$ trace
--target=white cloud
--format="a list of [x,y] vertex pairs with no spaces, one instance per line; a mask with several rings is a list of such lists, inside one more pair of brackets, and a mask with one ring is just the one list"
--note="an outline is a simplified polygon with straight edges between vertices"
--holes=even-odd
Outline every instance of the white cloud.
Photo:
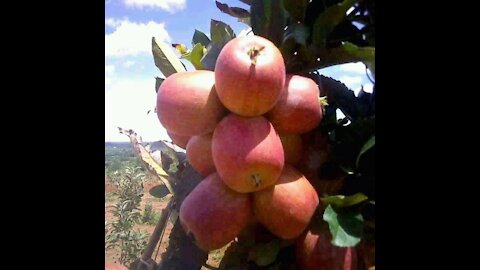
[[360,84],[362,81],[362,77],[360,76],[342,76],[338,79],[348,87],[351,88],[355,88],[360,86]]
[[[170,140],[165,130],[161,125],[154,110],[156,103],[156,94],[154,90],[155,81],[153,78],[135,79],[121,79],[117,78],[111,85],[105,95],[105,141],[128,141],[128,137],[118,133],[117,127],[132,129],[140,135],[144,141]],[[147,110],[151,111],[147,116]]]
[[118,21],[110,18],[105,20],[106,25],[112,25],[115,29],[112,33],[105,35],[105,53],[106,57],[119,56],[117,57],[128,56],[135,56],[139,54],[151,54],[151,41],[152,37],[155,37],[157,41],[171,42],[171,38],[165,28],[165,23],[157,23],[153,21],[149,21],[148,23],[138,23],[132,22],[127,19]]
[[350,63],[339,65],[339,67],[341,71],[350,72],[358,74],[362,74],[364,75],[366,71],[365,65],[361,62],[358,62],[354,63]]
[[132,60],[127,60],[129,61],[126,61],[123,63],[123,67],[128,68],[134,65],[136,62]]
[[109,75],[113,75],[113,74],[115,71],[115,66],[113,65],[105,65],[105,76]]
[[142,9],[146,7],[147,8],[159,8],[167,11],[171,13],[173,13],[177,11],[182,10],[186,8],[186,0],[124,0],[125,5],[129,7],[132,7]]
[[372,83],[368,83],[364,85],[363,86],[363,90],[368,93],[373,93],[373,85]]

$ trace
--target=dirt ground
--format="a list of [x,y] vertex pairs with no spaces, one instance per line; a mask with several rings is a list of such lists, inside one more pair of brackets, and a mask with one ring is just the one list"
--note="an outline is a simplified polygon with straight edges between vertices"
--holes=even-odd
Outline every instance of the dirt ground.
[[[140,208],[142,214],[146,204],[150,203],[154,212],[159,214],[166,206],[171,196],[169,195],[162,199],[155,198],[148,193],[149,189],[158,183],[148,180],[144,185],[145,189],[145,193],[142,199]],[[105,220],[110,224],[113,220],[113,216],[109,209],[112,206],[118,201],[111,193],[115,190],[115,187],[107,182],[107,178],[105,178]],[[157,255],[157,248],[151,257],[159,263],[161,255],[167,249],[169,238],[173,224],[169,221],[160,244],[160,248]],[[217,268],[223,255],[225,248],[215,251],[210,252],[207,264]],[[117,262],[120,252],[114,249],[110,249],[105,252],[105,261]],[[156,225],[142,224],[136,224],[133,229],[138,229],[150,236]],[[209,268],[202,267],[202,270],[206,270]]]

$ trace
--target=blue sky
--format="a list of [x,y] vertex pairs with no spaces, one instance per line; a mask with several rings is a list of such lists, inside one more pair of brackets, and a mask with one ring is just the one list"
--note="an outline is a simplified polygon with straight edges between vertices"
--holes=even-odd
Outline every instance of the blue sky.
[[[105,0],[105,141],[128,141],[127,137],[118,133],[117,126],[134,129],[146,141],[169,139],[164,128],[160,124],[154,111],[156,96],[154,87],[155,83],[154,76],[163,76],[154,64],[151,52],[151,39],[154,35],[157,41],[163,41],[169,43],[182,43],[191,48],[191,39],[196,28],[209,36],[210,19],[220,20],[230,25],[236,34],[247,31],[248,26],[239,22],[234,18],[222,13],[215,7],[215,0]],[[360,63],[353,63],[320,70],[323,74],[340,80],[354,90],[359,90],[362,83],[367,91],[372,88],[372,84],[365,75],[365,66]],[[248,9],[248,6],[237,0],[222,0],[223,3]],[[189,69],[192,66],[184,62]],[[152,112],[147,115],[148,109]]]

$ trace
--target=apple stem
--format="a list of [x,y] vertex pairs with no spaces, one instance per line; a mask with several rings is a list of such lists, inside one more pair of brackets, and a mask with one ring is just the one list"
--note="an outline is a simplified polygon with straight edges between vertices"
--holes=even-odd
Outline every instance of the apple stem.
[[261,179],[259,174],[254,174],[251,176],[252,178],[256,188],[261,184]]
[[265,47],[266,46],[263,46],[258,49],[254,47],[250,48],[247,53],[250,57],[251,61],[253,65],[256,65],[256,61],[258,56],[260,53]]

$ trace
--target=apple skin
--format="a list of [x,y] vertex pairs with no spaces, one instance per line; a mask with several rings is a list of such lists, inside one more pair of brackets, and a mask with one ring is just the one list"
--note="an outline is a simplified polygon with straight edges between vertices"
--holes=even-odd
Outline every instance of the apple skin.
[[212,145],[212,155],[214,163],[218,173],[227,186],[236,191],[242,193],[246,193],[255,192],[274,185],[281,173],[284,165],[284,153],[280,138],[269,121],[262,116],[249,118],[236,115],[237,114],[230,114],[223,119],[217,126],[213,134]]
[[289,74],[287,75],[283,91],[278,101],[273,109],[268,112],[266,116],[271,122],[275,129],[280,133],[302,134],[312,130],[317,127],[323,118],[323,111],[319,99],[319,87],[314,81],[308,78],[301,76]]
[[252,204],[250,195],[238,193],[228,188],[222,181],[217,173],[213,173],[200,182],[185,198],[180,208],[179,215],[180,221],[187,234],[192,234],[195,240],[195,244],[204,251],[208,251],[218,249],[226,245],[237,237],[242,230],[248,223],[252,217]]
[[212,153],[212,134],[207,134],[203,135],[192,136],[188,143],[186,147],[186,155],[189,162],[193,168],[203,176],[205,177],[215,172],[216,170],[213,160]]
[[[245,36],[243,37],[238,37],[228,42],[221,51],[217,59],[215,69],[215,83],[218,95],[220,99],[227,109],[239,115],[248,117],[259,116],[271,110],[279,99],[286,77],[284,61],[281,53],[273,43],[263,37],[257,36]],[[256,56],[252,54],[252,50],[257,50],[258,54]]]
[[260,191],[253,194],[254,201],[253,205],[254,209],[254,214],[258,221],[262,224],[273,234],[280,238],[287,240],[293,239],[301,235],[308,226],[313,215],[319,204],[319,199],[315,190],[306,178],[292,166],[286,164],[280,177],[275,185]]
[[188,136],[201,135],[213,132],[217,124],[228,112],[219,100],[214,86],[215,76],[212,71],[200,70],[195,71],[175,73],[166,78],[161,85],[157,93],[157,115],[161,124],[169,131],[175,134],[183,136]]
[[189,140],[192,137],[188,136],[184,136],[173,133],[169,131],[167,131],[168,136],[171,138],[174,144],[183,149],[186,149],[187,144]]
[[281,140],[284,151],[285,159],[285,163],[292,164],[290,165],[295,165],[299,163],[299,162],[302,158],[303,150],[303,144],[301,136],[297,134],[279,134],[279,136]]
[[296,258],[301,270],[357,270],[357,265],[358,261],[356,248],[352,247],[343,248],[334,246],[331,243],[331,235],[327,228],[316,232],[309,230],[296,240]]

